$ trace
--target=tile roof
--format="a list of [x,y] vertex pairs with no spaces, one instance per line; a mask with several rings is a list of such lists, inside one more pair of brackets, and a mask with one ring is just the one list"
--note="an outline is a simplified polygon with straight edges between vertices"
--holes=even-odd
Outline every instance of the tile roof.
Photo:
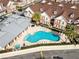
[[[4,6],[8,6],[6,5],[10,2],[8,1],[15,1],[16,0],[14,0],[0,0],[0,3],[4,4],[2,5]],[[16,2],[21,2],[21,0],[17,0],[16,1]]]
[[[40,3],[42,2],[34,4],[29,7],[35,12],[41,12],[42,9],[42,12],[45,12],[51,17],[54,13],[55,10],[57,12],[57,16],[62,15],[68,20],[69,19],[69,15],[72,13],[74,13],[74,15],[75,15],[73,19],[75,19],[79,17],[79,5],[67,3],[62,3],[54,2],[50,0],[46,0],[46,2],[44,3]],[[70,7],[75,6],[76,6],[76,9]],[[59,6],[59,4],[62,4],[64,6]],[[50,4],[47,3],[51,2],[50,3]]]
[[[54,15],[53,14],[53,10],[54,12],[56,10],[59,15],[63,10],[61,9],[63,8],[56,6],[60,3],[55,3],[51,1],[48,2],[48,0],[44,3],[37,3],[30,6],[31,9],[35,12],[41,12],[41,10],[45,12],[50,16]],[[50,4],[49,5],[49,3],[50,3]]]
[[[41,12],[41,10],[45,12],[50,16],[51,16],[55,13],[52,12],[56,11],[57,12],[57,16],[58,15],[64,14],[63,15],[66,19],[70,18],[69,17],[68,18],[69,14],[73,12],[75,15],[74,19],[78,17],[79,11],[79,5],[76,5],[77,9],[73,10],[71,7],[75,5],[71,4],[67,3],[69,4],[66,3],[56,3],[49,0],[45,0],[47,1],[44,3],[40,3],[42,2],[35,4],[34,4],[29,7],[35,12]],[[59,4],[62,4],[64,6],[59,6]],[[48,4],[50,1],[51,4],[50,5]],[[77,14],[77,12],[78,12],[78,13]]]
[[1,2],[4,6],[8,6],[7,5],[9,1],[10,0],[0,0],[0,4]]

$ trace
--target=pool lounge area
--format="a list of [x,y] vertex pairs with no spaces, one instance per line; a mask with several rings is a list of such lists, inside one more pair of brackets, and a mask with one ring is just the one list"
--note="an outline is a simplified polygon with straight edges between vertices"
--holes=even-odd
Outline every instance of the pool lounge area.
[[59,35],[54,34],[56,33],[51,32],[39,31],[38,31],[33,34],[34,35],[29,34],[24,37],[24,40],[27,41],[32,42],[30,43],[35,43],[39,41],[44,39],[45,40],[55,41],[56,42],[60,40],[60,39]]
[[[29,26],[26,30],[21,33],[16,39],[16,41],[14,38],[14,40],[9,47],[8,45],[7,48],[19,49],[20,48],[24,46],[24,47],[27,46],[25,47],[29,46],[41,44],[46,44],[55,43],[59,43],[63,42],[62,38],[64,37],[61,37],[59,33],[52,31],[50,29],[43,27],[39,26],[35,26],[33,27]],[[65,40],[64,39],[64,41],[65,41]]]

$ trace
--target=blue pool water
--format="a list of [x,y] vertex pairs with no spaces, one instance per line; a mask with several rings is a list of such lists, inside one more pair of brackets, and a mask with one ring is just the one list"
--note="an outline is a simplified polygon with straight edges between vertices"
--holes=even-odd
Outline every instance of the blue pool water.
[[34,43],[40,40],[46,39],[47,40],[55,41],[59,41],[60,39],[59,35],[54,34],[54,33],[42,31],[37,31],[39,32],[35,32],[33,35],[29,34],[26,36],[24,38],[25,41],[30,41],[28,42]]
[[16,49],[20,48],[20,44],[17,43],[15,46]]

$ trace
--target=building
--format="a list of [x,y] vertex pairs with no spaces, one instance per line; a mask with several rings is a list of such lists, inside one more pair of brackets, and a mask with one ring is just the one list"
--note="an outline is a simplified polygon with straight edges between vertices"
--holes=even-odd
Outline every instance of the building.
[[6,7],[7,13],[12,13],[10,12],[16,11],[16,5],[14,1],[9,1]]
[[[53,16],[59,16],[60,14],[62,14],[63,10],[61,7],[58,7],[56,5],[58,5],[58,4],[51,1],[45,1],[45,0],[42,1],[39,3],[34,4],[28,7],[28,8],[25,10],[26,12],[25,14],[26,16],[31,17],[31,19],[34,13],[39,12],[41,13],[41,19],[40,21],[42,24],[50,24],[50,20],[52,19]],[[60,10],[61,10],[61,11]],[[60,12],[59,11],[60,11]]]
[[10,0],[0,0],[0,15],[2,15],[6,13],[5,10],[6,12],[6,7],[9,1]]
[[[61,28],[63,29],[65,29],[66,25],[69,23],[71,24],[77,22],[78,19],[79,17],[79,13],[78,10],[79,10],[78,8],[79,8],[79,6],[78,5],[72,5],[72,4],[63,4],[63,7],[62,7],[64,9],[64,11],[62,15],[56,18],[54,18],[54,22],[57,22],[57,24],[55,23],[52,25],[60,27],[60,30]],[[61,21],[62,21],[63,24],[61,25]],[[59,21],[57,21],[57,18],[59,19]],[[61,17],[62,20],[60,20],[60,17]],[[63,25],[64,27],[62,28]],[[63,21],[65,21],[63,22]],[[61,16],[62,16],[62,17]],[[59,24],[58,23],[59,23]],[[61,26],[60,25],[61,25]],[[57,27],[56,27],[57,28]]]
[[67,3],[78,4],[79,4],[79,0],[51,0],[57,2]]
[[22,7],[35,1],[38,1],[36,0],[0,0],[0,11],[2,16],[2,12],[4,14],[3,12],[7,13],[5,12],[10,13],[12,13],[10,12],[16,11],[16,6],[22,6]]
[[79,14],[78,16],[79,12],[78,13],[79,8],[79,5],[70,4],[66,3],[56,3],[50,0],[43,0],[39,3],[37,3],[30,6],[24,11],[26,11],[25,15],[31,18],[32,18],[33,14],[37,12],[40,12],[41,14],[41,16],[40,23],[44,24],[48,24],[52,23],[52,27],[53,26],[57,28],[62,29],[64,30],[67,24],[67,23],[71,23],[75,21],[77,21],[75,20],[79,18]]
[[[0,46],[1,48],[5,48],[5,47],[10,45],[10,42],[12,42],[12,39],[14,42],[13,38],[14,39],[22,32],[30,25],[30,20],[32,19],[25,17],[21,16],[17,14],[12,14],[8,16],[4,16],[0,17]],[[28,21],[28,19],[29,19],[29,20]]]
[[[39,3],[36,4],[34,4],[26,9],[26,14],[25,15],[32,18],[32,16],[35,12],[40,12],[41,13],[41,20],[40,20],[40,23],[42,23],[42,24],[50,24],[51,21],[51,19],[58,17],[59,16],[62,15],[62,14],[64,11],[63,11],[64,10],[61,6],[59,6],[59,3],[55,3],[51,1],[46,1],[44,0]],[[58,23],[56,23],[56,20],[54,24],[55,24],[54,26]],[[63,25],[66,26],[66,24]],[[64,22],[60,19],[61,21]],[[60,29],[62,28],[60,27]],[[58,25],[59,26],[59,24]],[[58,20],[57,20],[58,21]],[[55,23],[56,23],[56,24]]]
[[67,24],[66,20],[64,16],[60,16],[56,18],[55,17],[54,25],[53,26],[59,29],[61,29],[65,30],[65,28]]

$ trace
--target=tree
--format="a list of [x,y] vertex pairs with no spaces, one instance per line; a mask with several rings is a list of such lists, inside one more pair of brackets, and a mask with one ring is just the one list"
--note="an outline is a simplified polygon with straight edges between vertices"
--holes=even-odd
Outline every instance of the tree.
[[38,24],[40,22],[41,14],[39,12],[35,12],[37,13],[34,13],[32,18],[33,20],[34,21]]
[[71,43],[75,43],[74,42],[78,34],[77,33],[75,30],[76,26],[72,24],[68,24],[66,28],[65,34],[67,35],[71,42]]
[[16,6],[16,8],[18,11],[22,11],[22,7],[20,6]]

